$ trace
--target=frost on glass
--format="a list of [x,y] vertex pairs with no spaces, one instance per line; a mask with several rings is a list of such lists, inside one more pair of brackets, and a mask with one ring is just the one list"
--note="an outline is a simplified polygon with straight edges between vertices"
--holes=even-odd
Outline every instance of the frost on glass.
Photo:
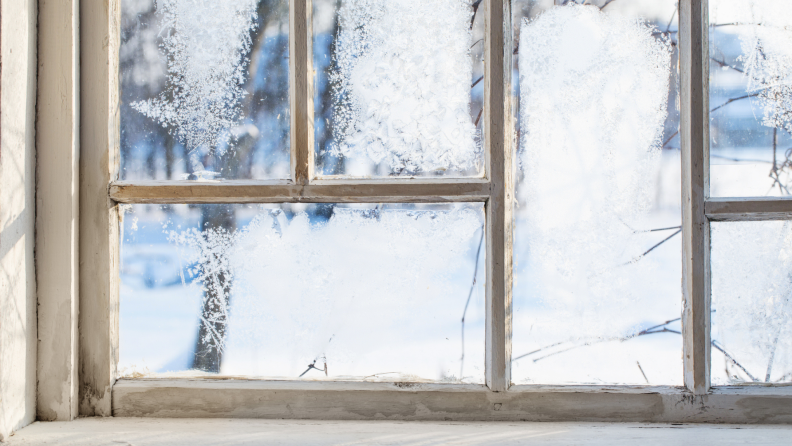
[[792,288],[792,224],[787,221],[769,221],[765,222],[733,222],[712,224],[712,343],[712,384],[722,385],[757,382],[780,383],[792,381]]
[[736,196],[789,195],[792,148],[792,55],[792,8],[787,0],[711,0],[710,5],[710,30],[711,192],[713,196]]
[[484,286],[483,204],[433,205],[322,205],[268,205],[134,206],[125,213],[121,253],[120,368],[124,376],[156,376],[205,374],[240,375],[311,379],[482,382],[484,374]]
[[661,2],[656,2],[641,14],[601,3],[593,5],[570,3],[564,6],[523,4],[515,8],[528,16],[520,19],[518,55],[520,138],[515,240],[514,322],[512,376],[514,383],[550,383],[677,384],[681,382],[680,291],[681,269],[680,261],[679,156],[675,149],[662,149],[674,135],[668,131],[668,103],[674,101],[671,66],[676,34],[676,3],[668,2],[651,17],[646,15]]
[[228,0],[219,7],[216,2],[204,0],[123,0],[122,5],[121,85],[121,177],[125,179],[213,179],[280,178],[288,175],[289,127],[288,83],[288,2],[284,0]]
[[320,174],[354,176],[481,175],[483,160],[480,137],[481,108],[479,103],[483,86],[481,81],[482,19],[476,20],[481,2],[466,0],[433,0],[416,2],[409,0],[345,0],[338,2],[317,0],[314,4],[314,60],[316,72],[316,123],[317,161]]

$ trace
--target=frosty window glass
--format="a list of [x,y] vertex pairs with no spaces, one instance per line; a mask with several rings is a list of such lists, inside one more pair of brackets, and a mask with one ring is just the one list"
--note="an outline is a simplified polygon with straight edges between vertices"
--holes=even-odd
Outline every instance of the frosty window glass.
[[245,205],[223,204],[215,205],[134,205],[125,209],[121,249],[120,374],[129,377],[152,376],[238,375],[313,380],[484,382],[484,217],[482,204],[416,205]]
[[711,275],[712,279],[712,352],[711,368],[713,385],[724,385],[744,383],[792,383],[792,345],[789,341],[792,333],[792,226],[789,221],[765,221],[761,222],[712,223]]
[[330,176],[376,177],[381,176],[482,176],[484,171],[482,146],[483,108],[483,74],[484,22],[480,0],[314,0],[313,5],[313,51],[315,75],[315,114],[316,174]]
[[121,87],[121,155],[120,178],[130,180],[150,179],[167,180],[211,180],[288,178],[290,117],[289,104],[289,4],[287,0],[226,0],[221,3],[184,0],[122,0],[120,65]]
[[778,196],[789,195],[792,148],[792,44],[792,7],[788,0],[711,0],[709,5],[710,17],[710,136],[711,196]]
[[659,384],[682,384],[680,209],[680,165],[676,82],[677,12],[674,0],[561,2],[526,0],[513,2],[515,34],[515,87],[519,96],[518,125],[518,169],[515,216],[512,361],[512,383]]

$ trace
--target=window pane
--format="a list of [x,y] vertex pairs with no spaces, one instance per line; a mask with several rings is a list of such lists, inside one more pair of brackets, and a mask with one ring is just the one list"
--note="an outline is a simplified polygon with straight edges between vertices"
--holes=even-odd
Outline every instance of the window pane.
[[712,384],[719,385],[758,382],[780,383],[792,381],[792,280],[792,224],[788,221],[767,221],[763,222],[741,222],[713,223],[711,236],[712,244],[711,260],[712,294]]
[[484,19],[480,1],[452,0],[413,1],[409,0],[315,0],[313,13],[315,88],[315,134],[317,175],[344,175],[358,177],[399,176],[483,176],[482,134]]
[[120,368],[122,376],[162,376],[207,374],[240,375],[298,379],[482,382],[484,374],[484,287],[483,204],[430,205],[223,205],[135,205],[124,216],[121,252]]
[[788,0],[710,0],[710,70],[711,196],[740,196],[789,195],[792,148],[792,32],[792,9]]
[[228,0],[220,8],[215,0],[122,0],[120,65],[121,85],[121,179],[273,179],[289,177],[289,133],[290,129],[288,51],[289,4],[287,0]]
[[512,379],[515,384],[682,384],[681,334],[680,169],[676,76],[677,21],[675,1],[595,1],[588,5],[570,2],[565,6],[529,0],[514,2],[515,30],[518,40],[515,80],[519,78],[519,164],[515,220]]

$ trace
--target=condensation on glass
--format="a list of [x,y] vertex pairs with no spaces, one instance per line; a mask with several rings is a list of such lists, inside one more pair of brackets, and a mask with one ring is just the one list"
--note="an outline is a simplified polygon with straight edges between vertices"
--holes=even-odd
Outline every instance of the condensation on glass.
[[792,70],[792,7],[788,0],[710,0],[710,136],[711,196],[789,196],[792,162]]
[[154,179],[161,180],[185,180],[280,179],[289,177],[290,114],[289,105],[289,6],[288,0],[226,0],[221,3],[184,0],[122,0],[120,64],[121,88],[121,111],[120,178],[128,180]]
[[723,385],[749,383],[792,383],[792,285],[792,221],[765,221],[760,222],[726,222],[712,223],[711,275],[712,279],[712,351],[711,369],[713,385]]
[[515,216],[512,364],[513,384],[633,384],[674,385],[682,384],[680,188],[679,116],[677,101],[677,9],[674,0],[565,2],[565,7],[550,1],[513,1],[515,45],[514,87],[518,99],[518,169]]
[[464,204],[352,205],[317,204],[305,205],[126,205],[122,222],[120,308],[120,376],[151,376],[240,375],[261,377],[316,380],[421,381],[482,383],[484,378],[484,269],[483,203]]
[[455,176],[483,176],[483,94],[485,82],[483,78],[484,24],[483,3],[479,0],[313,0],[313,52],[315,75],[315,143],[316,175],[323,176],[370,177]]

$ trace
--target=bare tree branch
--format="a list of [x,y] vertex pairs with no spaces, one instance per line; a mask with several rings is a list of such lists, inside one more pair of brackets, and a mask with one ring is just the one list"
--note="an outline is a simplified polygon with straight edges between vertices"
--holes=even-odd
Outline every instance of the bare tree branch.
[[710,112],[713,112],[733,102],[744,99],[752,97],[758,96],[759,92],[758,92],[750,94],[734,98],[731,98],[722,104],[716,107],[711,109]]
[[608,0],[598,9],[602,10],[614,1],[615,0]]
[[729,68],[740,73],[744,73],[744,71],[732,65],[725,62],[726,61],[719,60],[713,57],[710,57],[710,60],[718,64],[719,66]]

